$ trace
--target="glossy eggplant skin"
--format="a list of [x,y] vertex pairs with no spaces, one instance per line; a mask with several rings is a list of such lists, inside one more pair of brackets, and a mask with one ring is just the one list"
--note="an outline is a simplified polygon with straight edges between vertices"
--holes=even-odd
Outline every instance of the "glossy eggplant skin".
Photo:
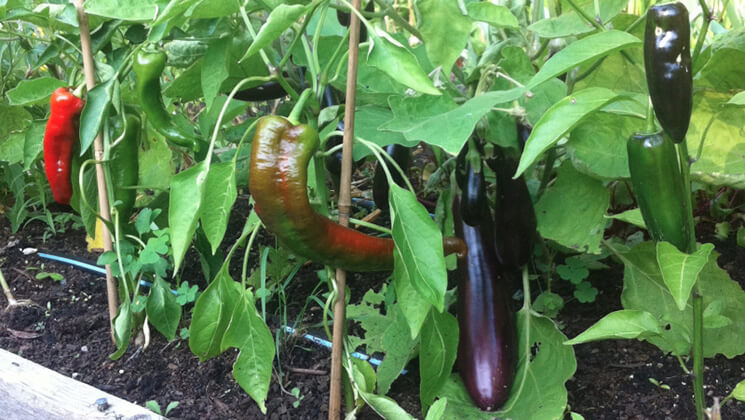
[[475,226],[487,220],[491,223],[491,218],[487,200],[485,182],[483,171],[476,172],[470,162],[464,160],[457,163],[466,166],[461,171],[466,174],[462,181],[464,185],[459,185],[462,191],[460,213],[464,222],[470,225]]
[[[386,211],[389,209],[389,187],[385,173],[381,166],[378,164],[374,173],[373,186],[373,198],[377,208]],[[411,150],[409,147],[397,144],[392,144],[384,147],[387,154],[392,157],[397,164],[407,173],[411,162]],[[399,172],[390,166],[389,167],[392,177],[396,184],[405,188],[405,181]]]
[[487,411],[499,409],[509,397],[516,370],[517,340],[515,317],[510,307],[509,296],[510,285],[514,283],[514,271],[506,269],[498,263],[492,234],[493,230],[489,219],[484,220],[479,225],[473,226],[463,221],[460,212],[460,197],[456,196],[452,206],[456,236],[464,241],[469,249],[466,258],[458,261],[456,273],[458,280],[458,307],[459,341],[457,361],[459,371],[469,394],[478,407]]
[[[338,9],[336,12],[338,21],[342,26],[349,27],[351,22],[351,18],[350,13],[342,11]],[[361,43],[367,41],[367,29],[365,25],[361,23],[360,28],[360,33],[359,42]],[[369,0],[365,8],[365,12],[374,12],[374,0]]]
[[239,100],[251,102],[266,101],[281,98],[287,95],[287,94],[283,87],[276,81],[270,81],[261,85],[246,89],[236,92],[234,98]]
[[682,3],[678,2],[652,6],[647,13],[644,41],[644,57],[647,85],[657,119],[675,143],[683,142],[689,126],[692,109],[692,66],[690,52],[690,27],[688,11]]
[[529,262],[533,251],[537,223],[532,201],[528,188],[522,176],[517,179],[511,179],[517,168],[517,161],[500,153],[495,159],[488,159],[487,163],[496,174],[497,192],[494,223],[495,235],[495,244],[500,263],[510,269],[519,269]]

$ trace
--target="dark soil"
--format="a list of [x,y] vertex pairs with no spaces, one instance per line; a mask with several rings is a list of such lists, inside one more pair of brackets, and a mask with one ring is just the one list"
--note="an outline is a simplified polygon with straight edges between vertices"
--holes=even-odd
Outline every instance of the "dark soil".
[[[68,266],[39,258],[36,254],[24,255],[21,250],[31,247],[96,260],[86,251],[84,233],[75,230],[51,237],[43,243],[44,226],[33,222],[21,232],[11,236],[8,220],[0,217],[0,265],[17,299],[30,299],[39,305],[0,311],[0,347],[108,392],[140,404],[154,399],[163,407],[173,400],[181,403],[169,416],[184,419],[217,419],[264,418],[257,406],[233,380],[231,370],[236,354],[233,350],[201,364],[189,350],[188,341],[178,338],[170,344],[154,330],[149,347],[141,352],[134,343],[120,360],[112,362],[108,357],[114,350],[108,331],[105,279]],[[644,342],[628,340],[596,342],[575,347],[578,368],[575,377],[567,383],[571,409],[589,419],[694,419],[691,377],[683,372],[676,358],[661,354],[657,348]],[[267,403],[267,417],[273,419],[327,419],[329,350],[296,337],[281,340]],[[609,312],[620,309],[622,270],[617,268],[593,273],[592,284],[601,291],[592,305],[569,301],[558,317],[564,333],[571,338]],[[745,356],[729,360],[721,356],[706,362],[706,387],[709,405],[715,397],[725,397],[737,383],[745,378]],[[293,319],[300,312],[317,281],[316,267],[304,267],[288,288],[287,315]],[[411,414],[420,417],[417,368],[410,366],[409,373],[396,380],[389,395]],[[715,242],[722,255],[718,263],[745,287],[745,254],[732,242]],[[357,303],[368,288],[377,288],[384,276],[352,274],[352,301]],[[182,277],[205,288],[198,257],[195,253],[186,255],[187,267]],[[745,404],[731,401],[722,408],[723,419],[745,419]],[[302,325],[316,325],[321,318],[321,308],[312,302],[302,318]],[[224,247],[232,245],[242,228],[242,219],[237,217],[231,223]],[[36,280],[37,269],[63,274],[65,281]],[[247,199],[240,197],[233,215],[247,214]],[[230,270],[239,278],[241,258],[235,258]],[[249,265],[258,265],[258,253],[252,250]],[[367,409],[358,418],[376,418]],[[300,402],[289,393],[298,387]],[[279,323],[270,318],[270,325],[275,333]],[[650,378],[670,387],[665,389],[650,382]],[[269,244],[273,239],[268,237],[258,239]],[[570,297],[571,288],[559,293]],[[268,307],[270,314],[277,306]],[[188,318],[181,326],[188,326]]]

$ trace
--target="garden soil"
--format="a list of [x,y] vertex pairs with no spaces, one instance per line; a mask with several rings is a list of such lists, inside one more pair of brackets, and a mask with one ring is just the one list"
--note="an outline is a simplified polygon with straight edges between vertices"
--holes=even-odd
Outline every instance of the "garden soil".
[[[237,355],[234,349],[201,364],[189,350],[187,341],[178,337],[170,343],[154,330],[148,348],[144,350],[133,343],[121,359],[112,362],[108,356],[115,350],[109,334],[105,278],[69,266],[22,253],[23,249],[34,248],[95,260],[96,256],[86,252],[84,232],[74,229],[51,237],[40,222],[32,222],[15,234],[11,234],[7,219],[0,216],[0,265],[17,299],[29,299],[39,305],[0,311],[0,347],[117,396],[139,404],[154,400],[163,408],[173,401],[180,403],[168,416],[175,419],[236,419],[265,418],[257,406],[235,382],[230,371]],[[675,357],[665,355],[648,343],[632,340],[598,342],[576,346],[577,372],[567,384],[570,408],[590,420],[655,419],[685,420],[695,418],[690,376],[684,373]],[[284,335],[280,343],[266,406],[268,419],[327,419],[330,351],[298,337]],[[569,300],[557,318],[563,331],[569,337],[575,336],[607,313],[621,308],[622,268],[593,272],[590,281],[601,292],[591,305]],[[729,360],[720,356],[706,361],[705,382],[708,402],[726,396],[739,381],[745,379],[745,356]],[[314,265],[302,268],[287,290],[287,312],[290,320],[300,314],[318,280]],[[389,395],[411,414],[421,417],[415,359],[409,366],[409,372],[394,383]],[[719,263],[745,288],[745,252],[733,242],[715,242],[720,253]],[[368,287],[377,289],[386,275],[363,275],[354,273],[348,281],[352,291],[351,302],[359,302]],[[223,247],[231,246],[242,229],[243,219],[248,212],[248,198],[240,195]],[[193,250],[186,257],[187,266],[180,278],[205,287],[198,256]],[[726,420],[745,419],[745,403],[731,401],[722,408],[722,418]],[[319,325],[322,309],[312,301],[303,315],[302,325]],[[40,271],[60,273],[65,277],[63,282],[35,278]],[[235,258],[230,268],[235,278],[239,278],[242,258]],[[269,323],[276,338],[279,317],[270,316]],[[254,249],[249,256],[249,266],[258,266],[258,253]],[[378,418],[367,407],[358,418]],[[275,298],[267,313],[279,312]],[[272,243],[273,237],[259,238],[263,243]],[[571,295],[571,289],[558,291],[565,296]],[[314,334],[323,336],[322,329],[315,329]],[[350,334],[360,329],[351,324]]]

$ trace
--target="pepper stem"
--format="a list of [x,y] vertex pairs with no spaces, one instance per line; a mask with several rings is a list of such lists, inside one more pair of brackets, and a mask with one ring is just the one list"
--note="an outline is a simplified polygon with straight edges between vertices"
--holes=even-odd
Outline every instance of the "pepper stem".
[[306,88],[299,97],[298,101],[292,110],[289,116],[288,115],[288,120],[294,125],[298,125],[300,115],[304,108],[306,102],[312,91],[310,88]]
[[[694,287],[693,298],[693,383],[695,403],[697,418],[700,420],[704,420],[705,398],[703,385],[704,379],[703,373],[704,367],[703,312],[703,299],[698,278]],[[689,237],[686,249],[686,253],[692,254],[697,248],[692,210],[690,175],[690,167],[686,140],[684,139],[681,143],[677,144],[677,148],[686,198],[684,202],[689,233]]]

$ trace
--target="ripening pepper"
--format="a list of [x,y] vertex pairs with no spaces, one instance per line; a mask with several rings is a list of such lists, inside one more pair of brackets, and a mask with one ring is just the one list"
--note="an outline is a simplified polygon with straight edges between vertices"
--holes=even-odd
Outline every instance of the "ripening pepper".
[[[266,116],[259,119],[253,141],[249,173],[249,190],[255,202],[255,210],[268,230],[274,233],[281,242],[298,255],[320,263],[351,271],[382,271],[393,269],[394,240],[370,236],[338,224],[315,212],[310,205],[307,195],[307,167],[319,144],[318,133],[307,125],[294,125],[282,116]],[[464,256],[466,252],[463,242],[456,238],[442,238],[445,254],[456,253]]]
[[79,118],[85,103],[82,99],[74,95],[68,88],[60,87],[53,92],[50,103],[51,111],[49,119],[46,126],[43,144],[45,171],[55,201],[62,204],[69,204],[72,193],[71,168],[73,150],[76,146],[79,135]]
[[165,51],[148,52],[141,49],[135,57],[133,68],[136,78],[136,91],[141,105],[147,117],[148,123],[167,140],[175,145],[191,149],[197,148],[196,138],[192,133],[188,133],[175,123],[166,109],[161,92],[160,78],[165,66],[167,57]]
[[136,198],[136,190],[131,187],[137,186],[138,176],[138,150],[140,141],[141,121],[137,115],[130,113],[126,113],[124,125],[119,117],[112,123],[113,132],[112,140],[124,134],[123,138],[110,151],[110,171],[111,179],[114,189],[113,193],[115,202],[119,202],[117,209],[119,215],[120,229],[126,226],[132,213]]
[[685,194],[678,158],[673,142],[661,132],[650,134],[635,134],[628,140],[627,147],[630,173],[633,188],[645,223],[650,234],[654,240],[670,242],[683,252],[686,252],[689,238],[689,229],[686,217]]
[[647,84],[655,113],[662,127],[670,136],[675,143],[683,142],[689,126],[692,109],[693,95],[692,69],[690,51],[690,27],[687,8],[682,4],[677,2],[652,6],[647,13],[644,41],[644,56]]

